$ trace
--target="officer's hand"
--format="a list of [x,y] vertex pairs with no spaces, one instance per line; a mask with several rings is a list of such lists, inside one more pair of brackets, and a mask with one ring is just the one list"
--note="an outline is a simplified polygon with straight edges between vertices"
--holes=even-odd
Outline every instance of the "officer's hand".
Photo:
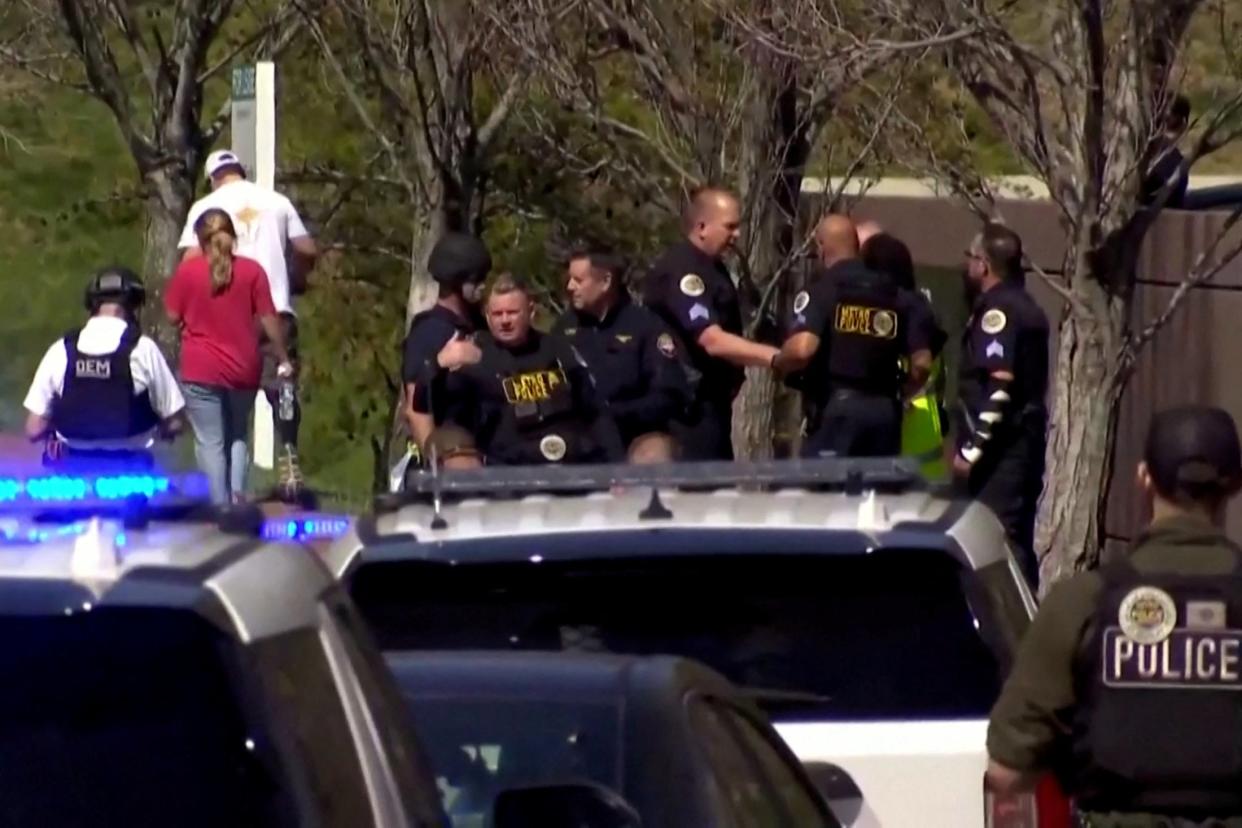
[[953,471],[955,476],[963,479],[969,477],[972,467],[972,465],[961,456],[960,453],[954,454],[953,465]]
[[455,334],[453,338],[441,349],[437,356],[437,364],[442,368],[452,371],[468,365],[477,364],[481,359],[482,355],[480,350],[473,340],[465,337],[460,334]]

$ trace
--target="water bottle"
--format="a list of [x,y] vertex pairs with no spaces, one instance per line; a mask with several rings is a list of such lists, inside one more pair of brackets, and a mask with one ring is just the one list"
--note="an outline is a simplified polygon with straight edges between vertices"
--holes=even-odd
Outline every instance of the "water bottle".
[[279,401],[278,408],[279,418],[283,421],[292,421],[294,417],[294,409],[295,393],[293,381],[289,379],[285,379],[281,381],[279,388]]

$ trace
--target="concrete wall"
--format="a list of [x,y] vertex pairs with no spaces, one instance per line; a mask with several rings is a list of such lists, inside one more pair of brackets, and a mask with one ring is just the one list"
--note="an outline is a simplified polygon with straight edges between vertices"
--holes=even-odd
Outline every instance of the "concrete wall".
[[[1188,402],[1222,405],[1242,424],[1242,261],[1241,257],[1227,266],[1210,284],[1193,289],[1179,311],[1144,349],[1122,403],[1115,468],[1106,526],[1109,536],[1119,543],[1128,540],[1146,522],[1132,483],[1150,415],[1157,409]],[[1164,211],[1146,240],[1140,263],[1131,324],[1140,328],[1164,309],[1183,277],[1224,226],[1228,213]],[[960,268],[964,251],[980,225],[967,209],[946,199],[875,196],[859,201],[854,216],[874,219],[909,244],[919,265]],[[1014,200],[997,204],[1007,223],[1022,235],[1029,257],[1041,267],[1055,273],[1061,269],[1065,243],[1056,206],[1048,201]],[[1027,283],[1056,328],[1062,313],[1062,300],[1034,274]],[[1234,537],[1242,537],[1242,505],[1233,506],[1228,527]],[[1242,237],[1242,228],[1234,227],[1222,248]]]

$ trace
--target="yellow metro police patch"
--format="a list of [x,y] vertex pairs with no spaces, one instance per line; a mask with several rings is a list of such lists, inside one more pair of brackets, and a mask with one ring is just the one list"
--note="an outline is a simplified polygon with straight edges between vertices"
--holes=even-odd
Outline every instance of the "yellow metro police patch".
[[1141,645],[1157,644],[1165,640],[1175,628],[1177,621],[1177,607],[1171,596],[1163,590],[1154,587],[1140,586],[1129,592],[1121,602],[1118,615],[1119,624],[1124,636]]
[[542,402],[550,399],[554,391],[561,385],[567,382],[565,375],[560,369],[529,372],[503,378],[502,384],[506,399],[511,405]]
[[686,295],[692,297],[699,297],[705,293],[706,287],[702,278],[695,274],[686,274],[680,281],[679,286],[681,291]]
[[859,335],[876,338],[891,339],[896,338],[897,328],[897,316],[890,310],[857,305],[837,304],[836,309],[834,327],[838,333]]
[[985,334],[994,335],[1000,333],[1006,326],[1007,322],[1007,318],[1004,312],[998,309],[993,308],[985,312],[981,321],[981,328]]

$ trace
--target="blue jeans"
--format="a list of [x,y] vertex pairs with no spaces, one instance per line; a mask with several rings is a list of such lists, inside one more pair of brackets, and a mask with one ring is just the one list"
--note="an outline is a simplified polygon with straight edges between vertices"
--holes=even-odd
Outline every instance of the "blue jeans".
[[249,461],[248,438],[249,422],[257,391],[235,389],[191,383],[183,383],[183,393],[186,400],[186,411],[194,432],[196,457],[199,468],[207,476],[213,503],[228,504],[245,493]]

